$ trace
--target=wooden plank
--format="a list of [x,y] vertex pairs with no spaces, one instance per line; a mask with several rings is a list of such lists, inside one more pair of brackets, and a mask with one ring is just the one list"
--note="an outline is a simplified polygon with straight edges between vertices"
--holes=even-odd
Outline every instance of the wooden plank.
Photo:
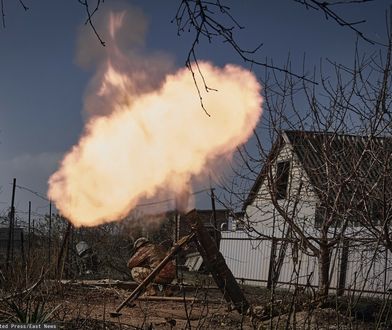
[[138,300],[147,301],[164,301],[181,302],[194,303],[199,302],[199,303],[203,301],[193,297],[187,297],[169,296],[142,296],[138,298]]
[[112,287],[117,288],[128,290],[132,290],[138,286],[139,285],[135,282],[131,281],[107,280],[80,280],[76,281],[72,280],[61,280],[60,283],[64,285],[78,286],[91,287],[99,287],[108,288]]

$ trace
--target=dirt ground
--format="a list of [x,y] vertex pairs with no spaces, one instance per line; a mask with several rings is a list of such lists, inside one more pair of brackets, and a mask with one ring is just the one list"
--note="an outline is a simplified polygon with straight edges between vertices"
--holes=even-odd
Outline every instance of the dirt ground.
[[[290,310],[294,298],[298,301],[299,297],[294,297],[284,292],[275,294],[275,300],[271,303],[271,296],[269,291],[264,289],[251,287],[243,287],[246,296],[252,307],[252,314],[242,316],[226,302],[221,293],[213,284],[204,282],[203,285],[176,285],[172,287],[172,296],[177,301],[170,301],[171,297],[161,298],[170,300],[159,300],[163,293],[153,297],[143,296],[132,304],[124,307],[119,317],[113,317],[109,314],[129,295],[136,286],[134,282],[104,281],[81,281],[60,283],[51,281],[46,281],[40,285],[40,290],[31,293],[32,305],[38,301],[44,302],[46,311],[56,310],[50,315],[51,323],[56,323],[59,329],[217,329],[366,329],[389,329],[381,324],[358,322],[351,317],[345,316],[330,308],[307,310]],[[0,314],[6,310],[8,306],[1,306]],[[2,324],[6,321],[7,314],[3,313]],[[25,302],[19,302],[25,307]]]
[[219,290],[215,288],[205,288],[201,289],[186,287],[181,288],[177,286],[172,287],[173,295],[167,299],[173,297],[179,301],[163,300],[165,301],[154,301],[164,295],[160,293],[156,296],[143,296],[130,305],[126,305],[121,311],[121,316],[112,318],[110,314],[132,291],[113,287],[106,287],[67,285],[62,288],[63,292],[51,297],[50,305],[54,306],[61,302],[61,307],[55,318],[62,321],[58,324],[65,329],[94,329],[98,328],[107,329],[216,329],[234,329],[239,328],[248,329],[254,329],[248,325],[250,317],[243,317],[237,311],[233,311],[223,298]]

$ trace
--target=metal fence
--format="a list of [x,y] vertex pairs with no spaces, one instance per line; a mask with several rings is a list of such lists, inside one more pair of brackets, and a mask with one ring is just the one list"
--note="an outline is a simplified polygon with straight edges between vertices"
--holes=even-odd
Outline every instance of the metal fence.
[[[239,281],[249,285],[290,289],[301,287],[313,290],[318,287],[319,280],[318,271],[318,259],[304,252],[295,244],[282,238],[253,237],[244,231],[223,231],[222,236],[220,250],[233,274]],[[375,243],[365,243],[359,240],[352,239],[343,241],[331,250],[330,281],[330,289],[340,294],[383,295],[388,295],[392,293],[392,263],[387,250],[382,248]]]

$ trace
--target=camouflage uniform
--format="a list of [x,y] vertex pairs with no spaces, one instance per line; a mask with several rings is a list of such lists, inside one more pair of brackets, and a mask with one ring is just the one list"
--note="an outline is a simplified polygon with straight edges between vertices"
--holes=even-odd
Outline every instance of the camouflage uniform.
[[[139,247],[131,258],[128,262],[128,266],[131,270],[132,277],[137,283],[141,283],[157,266],[164,258],[166,255],[165,251],[162,247],[155,245],[151,243],[146,243]],[[173,261],[169,261],[164,267],[158,274],[155,278],[153,282],[157,284],[170,284],[175,277],[175,265]]]

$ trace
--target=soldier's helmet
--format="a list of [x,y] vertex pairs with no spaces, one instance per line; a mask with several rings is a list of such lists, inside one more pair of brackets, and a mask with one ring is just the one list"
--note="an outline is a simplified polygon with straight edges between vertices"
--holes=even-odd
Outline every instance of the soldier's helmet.
[[134,248],[135,250],[142,246],[143,245],[149,242],[147,238],[143,237],[141,237],[137,239],[134,243]]

